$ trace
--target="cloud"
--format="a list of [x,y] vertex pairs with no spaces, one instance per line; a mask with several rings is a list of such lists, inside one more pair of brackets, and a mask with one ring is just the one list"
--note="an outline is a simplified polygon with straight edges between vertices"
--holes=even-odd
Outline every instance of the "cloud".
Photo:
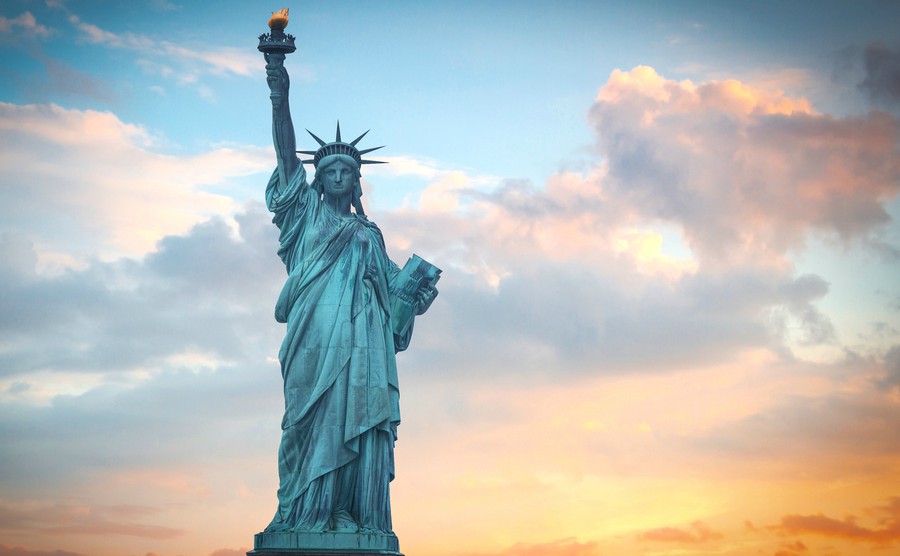
[[15,18],[9,19],[0,16],[0,42],[16,48],[22,48],[44,68],[44,75],[37,77],[32,73],[23,71],[12,66],[4,69],[13,80],[18,90],[28,91],[28,97],[38,99],[46,98],[50,93],[62,93],[68,95],[75,95],[107,103],[117,99],[109,87],[90,74],[76,69],[64,61],[47,57],[43,52],[43,48],[29,43],[28,39],[49,37],[54,31],[37,23],[35,17],[28,11]]
[[[202,97],[210,100],[214,98],[214,89],[200,80],[204,76],[226,77],[259,77],[265,70],[259,58],[242,48],[159,39],[146,35],[129,32],[114,32],[84,20],[66,6],[58,2],[47,2],[48,7],[62,11],[71,26],[78,32],[79,42],[120,50],[125,50],[135,53],[134,60],[146,70],[161,70],[154,72],[166,79],[174,80],[175,84],[193,89]],[[292,78],[300,80],[314,79],[309,67],[301,65],[292,69]],[[180,8],[170,2],[158,1],[153,5],[160,10],[172,10]]]
[[816,113],[807,100],[755,88],[731,79],[697,84],[666,79],[651,68],[642,66],[627,72],[615,70],[599,92],[589,118],[597,134],[597,152],[608,159],[607,191],[634,212],[680,226],[685,239],[701,263],[713,267],[746,261],[761,264],[783,261],[790,251],[802,248],[808,233],[831,235],[846,242],[859,241],[879,233],[890,220],[884,204],[897,195],[900,182],[900,162],[895,155],[900,127],[893,116],[876,112],[863,117],[838,118]]
[[[900,429],[900,419],[894,394],[883,386],[893,364],[895,347],[883,360],[857,358],[851,355],[843,362],[835,364],[833,369],[824,368],[819,371],[833,375],[840,371],[844,376],[843,381],[854,385],[825,393],[784,395],[776,402],[741,419],[722,424],[688,441],[696,449],[708,454],[740,459],[745,473],[766,473],[779,468],[781,473],[833,477],[853,471],[864,474],[877,474],[892,469],[900,452],[900,444],[896,431]],[[815,459],[817,465],[809,466],[810,459]]]
[[220,148],[188,156],[164,155],[157,151],[158,138],[142,127],[123,122],[109,112],[70,110],[54,105],[19,105],[0,103],[0,127],[6,140],[0,163],[1,177],[0,202],[5,223],[36,239],[42,256],[53,257],[54,253],[71,257],[137,255],[149,251],[158,240],[170,233],[184,232],[197,222],[212,215],[228,215],[236,209],[235,200],[215,189],[229,185],[235,178],[270,171],[269,149],[253,148]]
[[[511,352],[520,354],[522,361],[516,372],[561,373],[591,373],[674,368],[686,364],[711,364],[733,357],[736,352],[763,347],[782,352],[793,343],[815,345],[834,341],[834,331],[829,319],[814,306],[828,291],[828,284],[818,276],[793,277],[784,269],[738,267],[718,275],[698,272],[691,261],[661,253],[661,237],[649,230],[629,226],[629,216],[612,210],[600,182],[560,175],[542,190],[525,183],[508,182],[492,193],[443,190],[459,203],[446,202],[440,210],[373,212],[391,246],[400,253],[414,245],[417,252],[449,269],[441,283],[442,299],[423,324],[444,340],[426,356],[460,360],[460,369],[502,369]],[[488,329],[492,342],[481,341]],[[466,326],[467,321],[484,327]]]
[[482,553],[469,553],[464,556],[597,556],[601,553],[596,542],[590,542],[582,543],[573,538],[565,538],[545,543],[536,544],[520,543],[498,552]]
[[775,551],[775,556],[798,556],[807,553],[809,549],[802,541],[796,541],[792,542],[786,542],[781,544],[779,550]]
[[169,0],[151,0],[151,6],[158,10],[165,11],[173,11],[178,10],[182,8],[182,6],[168,1]]
[[115,100],[115,96],[106,85],[89,74],[78,70],[61,61],[41,56],[39,58],[45,69],[47,78],[46,88],[55,92],[71,94],[107,102]]
[[[234,438],[219,425],[231,421],[232,432],[248,414],[234,415],[231,400],[240,399],[244,408],[260,403],[260,413],[277,423],[280,391],[278,366],[266,360],[275,355],[282,331],[274,322],[272,310],[285,270],[275,254],[277,232],[260,206],[236,217],[238,236],[220,219],[196,226],[188,236],[165,238],[158,250],[141,261],[93,262],[84,269],[48,276],[35,272],[36,257],[26,238],[7,233],[2,238],[2,286],[0,324],[4,339],[0,347],[0,384],[1,444],[17,448],[0,454],[3,484],[18,489],[65,482],[106,467],[120,469],[191,461],[221,458],[222,450],[232,446]],[[202,428],[207,442],[198,442],[196,436]],[[67,452],[65,462],[49,454]],[[183,434],[188,423],[195,434]],[[159,442],[135,442],[135,437]]]
[[900,539],[900,497],[891,497],[885,505],[869,509],[868,512],[877,523],[875,527],[861,525],[859,517],[851,515],[841,519],[832,518],[823,514],[803,515],[793,514],[782,517],[780,524],[774,527],[778,531],[793,535],[804,534],[872,543],[877,546],[889,546]]
[[225,548],[213,551],[209,556],[245,556],[250,549],[248,548],[232,549],[228,549]]
[[245,50],[231,47],[219,47],[207,45],[200,49],[192,49],[167,41],[159,41],[146,36],[132,33],[115,33],[84,21],[77,15],[69,12],[68,21],[81,32],[83,38],[91,43],[103,45],[111,48],[131,50],[147,55],[159,56],[174,62],[181,62],[186,59],[203,63],[193,68],[217,74],[230,74],[240,76],[260,75],[264,70],[260,64],[258,57],[248,53]]
[[37,23],[36,19],[32,13],[27,11],[14,18],[8,18],[0,16],[0,33],[12,33],[18,30],[20,35],[41,38],[48,37],[51,33],[50,29],[41,24]]
[[708,525],[701,521],[695,521],[686,529],[667,527],[648,530],[638,535],[638,539],[642,541],[650,541],[683,544],[695,544],[704,543],[713,540],[719,540],[723,538],[722,534],[711,529]]
[[0,544],[0,556],[84,556],[83,554],[79,553],[62,550],[33,550],[18,546],[13,547]]
[[900,345],[894,345],[887,353],[885,356],[885,378],[879,383],[883,386],[900,389]]
[[[38,275],[34,265],[37,258],[26,237],[7,233],[0,242],[5,257],[3,308],[0,327],[8,339],[0,355],[2,374],[8,376],[45,370],[95,373],[116,370],[120,372],[158,367],[169,358],[186,353],[205,353],[211,361],[220,363],[242,357],[244,343],[258,338],[251,330],[232,329],[228,319],[251,317],[268,320],[283,272],[279,261],[272,254],[277,240],[265,215],[259,207],[237,217],[239,237],[233,237],[233,230],[219,219],[196,226],[187,237],[168,237],[143,261],[93,262],[86,269],[48,276]],[[42,338],[55,338],[48,346]]]
[[126,536],[150,539],[168,539],[184,535],[184,530],[163,526],[142,524],[128,519],[158,513],[155,509],[144,507],[124,507],[81,506],[65,505],[47,505],[36,507],[19,508],[4,504],[0,509],[3,516],[2,530],[30,530],[42,535],[84,535],[107,536]]
[[864,50],[863,55],[865,70],[865,77],[859,86],[867,93],[872,100],[890,106],[900,106],[900,49],[878,42],[867,44]]

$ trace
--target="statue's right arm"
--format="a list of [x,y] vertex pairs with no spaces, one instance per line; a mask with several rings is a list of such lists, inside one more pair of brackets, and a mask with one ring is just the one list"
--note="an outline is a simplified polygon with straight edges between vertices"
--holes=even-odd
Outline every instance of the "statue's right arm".
[[285,54],[272,53],[265,53],[267,80],[271,93],[273,121],[272,125],[273,141],[276,152],[279,180],[279,191],[286,191],[290,182],[300,163],[296,155],[296,140],[288,102],[289,84],[289,77],[284,65]]

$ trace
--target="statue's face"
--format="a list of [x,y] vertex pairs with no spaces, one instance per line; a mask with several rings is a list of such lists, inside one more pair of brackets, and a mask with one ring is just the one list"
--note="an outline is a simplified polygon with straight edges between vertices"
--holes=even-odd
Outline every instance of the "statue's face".
[[356,168],[342,161],[336,161],[323,170],[322,180],[324,193],[329,196],[338,197],[346,196],[352,193],[356,183]]

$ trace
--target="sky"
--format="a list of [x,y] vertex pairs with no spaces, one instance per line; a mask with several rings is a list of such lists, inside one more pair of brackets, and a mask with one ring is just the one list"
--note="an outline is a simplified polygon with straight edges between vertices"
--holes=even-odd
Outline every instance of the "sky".
[[401,264],[415,252],[443,269],[439,298],[417,324],[410,349],[398,355],[402,413],[392,494],[395,531],[409,556],[866,555],[900,551],[900,5],[894,2],[282,2],[6,0],[0,11],[0,556],[239,556],[275,513],[282,395],[277,353],[284,331],[272,314],[285,275],[263,196],[275,161],[264,62],[255,45],[271,11],[288,6],[298,50],[286,58],[299,149],[316,148],[304,129],[328,139],[338,119],[347,137],[371,130],[359,147],[386,146],[363,176],[365,212],[382,228],[391,258]]

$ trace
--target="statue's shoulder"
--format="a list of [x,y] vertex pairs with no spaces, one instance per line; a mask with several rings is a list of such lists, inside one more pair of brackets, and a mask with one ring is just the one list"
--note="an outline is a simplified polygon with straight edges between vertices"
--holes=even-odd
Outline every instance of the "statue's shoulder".
[[383,236],[381,231],[377,224],[369,219],[367,216],[354,213],[354,217],[359,225],[365,227],[369,233],[375,236],[382,245],[384,244]]
[[353,217],[359,224],[375,230],[380,230],[377,225],[372,221],[365,215],[361,215],[357,213],[351,213]]

